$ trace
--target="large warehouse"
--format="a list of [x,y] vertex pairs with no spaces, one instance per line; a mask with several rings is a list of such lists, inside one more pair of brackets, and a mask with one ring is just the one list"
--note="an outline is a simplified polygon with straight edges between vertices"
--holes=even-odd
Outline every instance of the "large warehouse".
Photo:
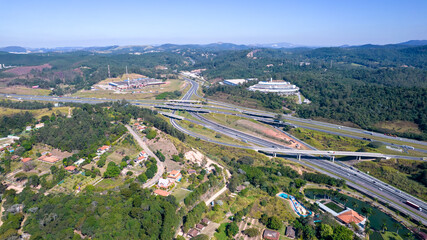
[[276,81],[270,80],[272,81],[260,81],[259,83],[249,87],[248,89],[251,91],[258,91],[266,93],[275,93],[285,95],[289,95],[296,94],[299,92],[299,88],[295,85],[290,84],[290,82],[280,81]]

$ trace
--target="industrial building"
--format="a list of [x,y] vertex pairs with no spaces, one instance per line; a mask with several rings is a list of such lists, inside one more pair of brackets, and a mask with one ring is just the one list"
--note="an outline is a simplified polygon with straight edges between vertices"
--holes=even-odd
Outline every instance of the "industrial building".
[[243,84],[249,81],[256,80],[258,79],[255,78],[249,78],[245,79],[227,79],[223,81],[224,84],[234,86],[238,86],[239,84]]
[[138,89],[147,86],[153,85],[157,85],[166,84],[162,81],[157,79],[151,78],[138,78],[136,79],[126,80],[118,82],[110,82],[109,85],[114,87],[118,89]]
[[248,88],[251,91],[258,91],[266,93],[274,93],[282,95],[289,95],[296,94],[299,92],[299,88],[295,85],[293,85],[289,82],[281,81],[275,81],[272,80],[268,81],[261,81],[258,83]]

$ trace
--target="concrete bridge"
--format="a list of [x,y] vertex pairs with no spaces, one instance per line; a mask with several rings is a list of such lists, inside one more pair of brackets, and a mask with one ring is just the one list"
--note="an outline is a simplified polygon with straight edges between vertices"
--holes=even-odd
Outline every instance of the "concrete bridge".
[[363,157],[382,158],[386,159],[395,158],[403,158],[407,159],[410,158],[416,160],[426,161],[426,159],[422,157],[412,157],[397,155],[388,155],[380,153],[366,152],[353,152],[349,151],[315,150],[304,150],[292,149],[272,148],[253,148],[254,150],[263,152],[272,153],[275,157],[277,153],[291,155],[297,155],[300,161],[301,155],[324,155],[331,156],[334,162],[335,156],[355,156],[359,161]]

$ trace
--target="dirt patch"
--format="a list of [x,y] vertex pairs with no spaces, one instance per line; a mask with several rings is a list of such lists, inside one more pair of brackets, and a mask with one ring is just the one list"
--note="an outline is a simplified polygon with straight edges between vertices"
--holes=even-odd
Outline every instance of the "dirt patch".
[[73,155],[73,153],[65,152],[67,151],[62,151],[58,149],[56,149],[50,146],[43,144],[39,144],[34,148],[38,150],[37,152],[43,153],[44,152],[49,152],[55,157],[62,161],[62,159],[67,158]]
[[5,72],[14,74],[20,76],[20,75],[24,75],[29,74],[32,70],[41,71],[46,68],[48,68],[49,69],[53,67],[49,64],[42,64],[44,65],[34,66],[30,66],[18,67],[11,69],[5,71]]
[[182,168],[181,167],[180,163],[170,160],[172,159],[172,155],[178,155],[179,153],[172,141],[162,132],[157,130],[157,137],[151,140],[147,140],[146,142],[149,147],[154,153],[158,150],[160,150],[166,158],[166,161],[164,162],[166,167],[166,171],[176,170],[180,170]]
[[195,164],[199,164],[197,165],[202,166],[206,164],[207,162],[207,158],[200,152],[194,149],[190,151],[189,151],[184,154],[185,158],[186,159],[194,163]]
[[247,129],[273,140],[280,144],[285,144],[289,147],[300,149],[305,149],[305,146],[303,145],[299,142],[294,140],[287,135],[280,131],[276,129],[272,129],[261,125],[250,121],[245,119],[241,119],[236,121],[236,124],[246,128]]
[[178,151],[173,143],[169,139],[165,134],[158,130],[157,131],[157,137],[151,140],[147,140],[146,142],[147,144],[153,152],[159,150],[164,154],[167,159],[169,159],[174,155],[179,155]]

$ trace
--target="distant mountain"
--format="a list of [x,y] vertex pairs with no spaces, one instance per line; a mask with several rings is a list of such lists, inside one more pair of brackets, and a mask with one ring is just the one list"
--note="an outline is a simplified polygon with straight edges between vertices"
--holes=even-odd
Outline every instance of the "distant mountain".
[[282,43],[278,43],[260,44],[256,44],[250,45],[248,46],[253,46],[265,48],[291,48],[306,47],[306,46],[294,44],[285,42],[280,42]]
[[[78,47],[67,47],[45,48],[26,48],[18,46],[11,46],[0,48],[0,51],[12,53],[35,53],[58,52],[66,52],[83,51],[106,54],[139,54],[151,52],[176,51],[185,50],[219,51],[236,50],[243,50],[257,48],[270,48],[277,49],[281,48],[290,49],[315,49],[321,47],[310,46],[306,46],[284,42],[278,43],[254,44],[242,45],[244,44],[222,43],[200,44],[173,44],[151,45],[136,45],[120,46],[116,45],[110,46]],[[347,48],[370,49],[393,48],[401,49],[411,47],[423,46],[427,45],[427,40],[411,40],[409,41],[395,44],[377,45],[372,44],[358,45],[344,45],[337,47],[343,49]]]
[[396,45],[400,45],[415,46],[422,46],[427,45],[427,40],[410,40],[410,41],[399,43]]
[[0,51],[7,52],[25,53],[27,50],[28,49],[18,46],[10,46],[1,48],[0,47]]

